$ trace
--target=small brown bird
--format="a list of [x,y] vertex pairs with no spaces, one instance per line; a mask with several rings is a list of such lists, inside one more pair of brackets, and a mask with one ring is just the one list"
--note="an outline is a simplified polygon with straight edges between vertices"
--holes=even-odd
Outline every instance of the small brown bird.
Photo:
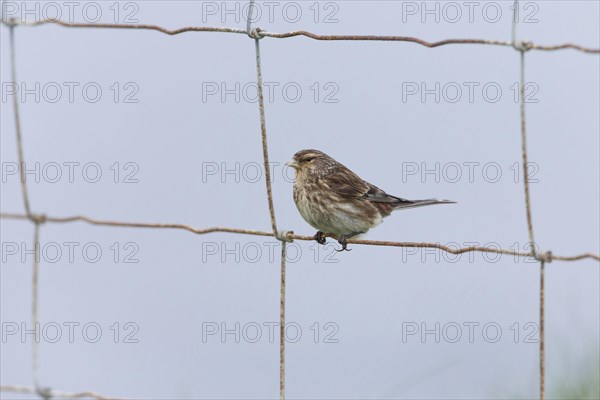
[[436,199],[416,200],[408,200],[390,195],[377,187],[363,180],[349,169],[326,154],[317,150],[310,149],[298,151],[286,165],[295,169],[296,176],[293,191],[294,201],[301,215],[305,221],[318,230],[314,237],[319,244],[323,244],[327,241],[323,234],[330,234],[335,235],[342,246],[340,251],[347,250],[347,239],[365,233],[382,222],[383,218],[389,216],[394,210],[418,207],[429,205],[455,203],[453,201]]

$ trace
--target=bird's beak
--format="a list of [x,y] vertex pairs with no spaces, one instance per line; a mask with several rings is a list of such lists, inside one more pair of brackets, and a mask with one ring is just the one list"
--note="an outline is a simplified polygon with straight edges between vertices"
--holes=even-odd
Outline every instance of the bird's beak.
[[300,167],[299,166],[298,163],[294,160],[292,159],[286,163],[286,167],[287,166],[296,170]]

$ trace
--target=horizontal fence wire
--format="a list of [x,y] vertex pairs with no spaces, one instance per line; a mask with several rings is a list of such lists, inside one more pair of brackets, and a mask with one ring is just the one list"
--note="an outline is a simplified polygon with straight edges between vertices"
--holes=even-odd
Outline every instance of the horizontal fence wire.
[[[544,265],[552,261],[574,261],[588,259],[600,261],[599,254],[586,253],[570,256],[556,255],[549,251],[535,252],[528,174],[526,169],[527,158],[526,128],[524,95],[525,53],[530,50],[551,51],[570,49],[585,53],[600,54],[600,49],[569,43],[553,45],[541,45],[530,42],[516,40],[516,18],[513,18],[512,41],[477,39],[449,39],[431,42],[419,38],[407,36],[367,35],[322,35],[302,30],[282,33],[275,33],[256,28],[252,29],[250,18],[246,30],[226,27],[187,27],[171,30],[157,25],[139,24],[134,25],[74,23],[51,19],[28,23],[12,18],[2,22],[10,28],[11,79],[17,83],[15,53],[14,28],[18,26],[31,27],[52,24],[68,28],[86,28],[131,29],[157,31],[169,35],[176,35],[189,32],[207,32],[245,34],[255,41],[256,62],[263,157],[266,173],[266,189],[272,232],[225,227],[197,228],[185,224],[132,222],[98,219],[80,215],[64,217],[57,217],[32,213],[23,168],[21,176],[21,190],[25,213],[0,213],[0,219],[29,220],[35,225],[34,244],[38,243],[40,225],[47,223],[63,223],[82,222],[90,225],[124,228],[144,228],[181,230],[200,235],[214,233],[224,233],[274,237],[282,243],[281,260],[280,317],[280,399],[285,397],[285,344],[283,327],[285,322],[285,274],[287,242],[295,240],[312,241],[314,236],[297,235],[290,231],[278,231],[276,221],[271,184],[269,177],[267,134],[264,101],[262,94],[262,70],[260,58],[260,40],[266,37],[280,39],[300,37],[323,41],[377,41],[414,43],[430,48],[448,45],[468,44],[510,47],[520,52],[520,102],[521,140],[524,175],[525,207],[531,252],[522,252],[491,247],[473,246],[454,248],[437,243],[408,242],[350,239],[348,243],[361,245],[409,248],[430,248],[457,255],[471,252],[492,253],[524,258],[529,257],[540,262],[540,347],[539,351],[540,399],[544,400]],[[35,339],[32,353],[33,387],[10,385],[0,385],[0,391],[36,395],[47,400],[53,397],[78,399],[85,398],[100,400],[119,400],[90,391],[69,393],[39,386],[38,349]],[[35,327],[39,319],[38,310],[39,245],[34,245],[32,321]],[[19,164],[24,165],[21,125],[18,102],[14,96],[13,108]],[[254,0],[250,0],[248,15],[252,15]],[[326,233],[327,237],[336,237]]]
[[[302,30],[280,33],[269,32],[260,29],[258,32],[261,37],[267,37],[281,39],[296,37],[304,37],[321,41],[379,41],[402,42],[412,42],[430,48],[455,44],[474,44],[513,47],[515,43],[508,41],[481,39],[448,39],[431,42],[416,37],[385,35],[322,35]],[[209,32],[243,34],[247,36],[248,30],[223,27],[210,27],[198,26],[184,27],[171,30],[157,25],[141,24],[130,25],[126,24],[97,23],[78,23],[49,19],[30,23],[17,21],[13,18],[3,22],[8,25],[37,26],[48,24],[54,24],[69,28],[99,28],[120,29],[151,30],[160,32],[169,35],[176,35],[191,32]],[[566,43],[554,45],[542,45],[529,42],[524,42],[529,50],[551,51],[571,49],[587,53],[600,53],[600,49],[571,43]]]
[[45,399],[55,398],[78,399],[112,400],[126,400],[122,398],[107,397],[91,391],[71,393],[58,390],[38,390],[38,389],[29,387],[12,385],[0,385],[0,391],[24,394],[33,394]]
[[[518,251],[493,247],[475,246],[470,246],[455,248],[438,243],[414,242],[404,242],[360,239],[347,239],[348,244],[408,248],[431,248],[455,255],[473,252],[503,254],[523,258],[533,258],[537,260],[554,261],[574,261],[588,259],[600,261],[600,255],[590,252],[569,256],[557,255],[550,252],[532,254],[528,251]],[[83,216],[55,217],[43,215],[33,215],[34,220],[51,223],[61,223],[82,222],[93,225],[128,228],[150,228],[184,230],[199,235],[214,233],[229,233],[256,236],[273,237],[278,238],[272,232],[248,229],[243,229],[223,227],[197,228],[186,224],[168,223],[129,222],[99,219]],[[293,234],[293,231],[288,231],[283,236],[288,241],[296,240],[303,241],[314,241],[314,236]],[[24,220],[29,218],[23,214],[1,213],[0,218]],[[336,235],[325,234],[322,236],[336,239]]]

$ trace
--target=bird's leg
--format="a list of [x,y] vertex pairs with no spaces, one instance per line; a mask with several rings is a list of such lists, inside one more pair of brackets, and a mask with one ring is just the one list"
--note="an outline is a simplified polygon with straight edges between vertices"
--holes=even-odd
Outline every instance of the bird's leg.
[[338,240],[338,243],[342,245],[342,248],[339,250],[335,250],[338,252],[347,251],[351,251],[351,249],[347,249],[347,240],[355,236],[364,233],[362,232],[356,232],[349,234],[340,236]]
[[326,237],[325,237],[323,232],[321,231],[317,231],[313,238],[314,238],[315,241],[320,244],[323,245],[326,243]]

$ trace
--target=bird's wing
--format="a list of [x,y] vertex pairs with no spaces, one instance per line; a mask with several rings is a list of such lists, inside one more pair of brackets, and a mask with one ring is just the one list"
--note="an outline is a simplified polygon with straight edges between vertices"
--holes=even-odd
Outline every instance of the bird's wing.
[[323,178],[331,191],[343,198],[347,198],[362,199],[375,202],[390,203],[396,203],[402,199],[389,195],[385,192],[377,187],[363,180],[358,176],[347,168],[341,165]]
[[352,199],[364,197],[368,192],[371,186],[347,168],[341,165],[339,165],[322,178],[323,182],[327,185],[329,190],[334,193],[345,199]]
[[367,192],[364,196],[366,200],[375,202],[390,203],[395,203],[403,201],[409,201],[388,194],[384,191],[373,185],[365,182],[369,186],[369,190]]

